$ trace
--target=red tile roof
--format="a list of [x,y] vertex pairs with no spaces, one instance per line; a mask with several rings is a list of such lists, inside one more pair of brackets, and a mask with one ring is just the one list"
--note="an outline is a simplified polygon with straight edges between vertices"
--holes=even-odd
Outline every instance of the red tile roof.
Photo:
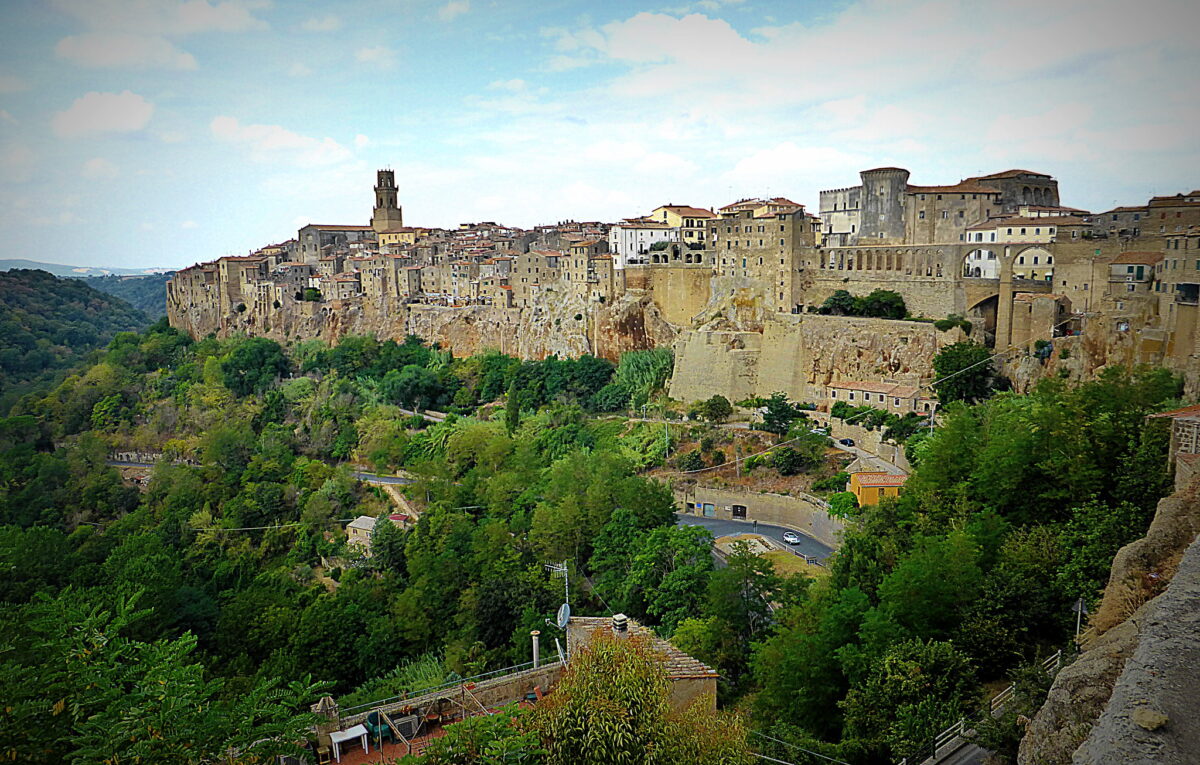
[[858,485],[865,487],[882,487],[901,486],[906,483],[908,476],[888,473],[861,472],[855,474],[858,478]]
[[1112,261],[1112,264],[1123,264],[1152,265],[1157,263],[1163,259],[1163,254],[1156,252],[1134,251],[1120,254]]

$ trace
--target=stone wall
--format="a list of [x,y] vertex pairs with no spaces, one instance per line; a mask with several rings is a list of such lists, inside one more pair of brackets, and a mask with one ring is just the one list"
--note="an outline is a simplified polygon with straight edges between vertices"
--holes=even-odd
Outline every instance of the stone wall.
[[782,391],[795,401],[824,401],[826,386],[835,381],[887,379],[914,384],[931,377],[933,358],[942,347],[961,338],[960,331],[940,332],[929,323],[846,317],[780,314],[768,318],[761,333],[705,330],[683,330],[675,345],[675,368],[668,394],[674,399],[690,402],[721,394],[733,401]]
[[722,489],[680,484],[672,488],[679,506],[686,508],[688,503],[698,506],[706,502],[715,505],[715,517],[726,520],[733,520],[733,505],[739,505],[746,508],[745,520],[784,526],[806,533],[829,547],[836,548],[840,546],[841,534],[845,524],[842,520],[829,516],[818,498],[807,495],[797,496],[774,494],[733,489]]

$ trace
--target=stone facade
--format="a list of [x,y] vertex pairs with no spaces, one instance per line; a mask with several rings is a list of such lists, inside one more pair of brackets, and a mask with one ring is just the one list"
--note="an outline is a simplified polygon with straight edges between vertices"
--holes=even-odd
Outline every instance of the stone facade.
[[[860,186],[821,192],[822,221],[788,198],[743,199],[717,211],[667,204],[643,219],[682,233],[639,264],[624,263],[606,224],[568,221],[523,232],[491,222],[464,224],[453,230],[403,227],[392,171],[379,171],[372,225],[308,225],[288,242],[179,271],[167,287],[171,324],[194,335],[262,334],[283,341],[367,333],[398,339],[411,332],[464,354],[492,347],[527,358],[587,352],[614,358],[625,350],[676,343],[678,364],[670,395],[689,401],[719,393],[735,399],[784,391],[801,400],[821,401],[832,382],[859,381],[918,383],[928,379],[933,355],[959,332],[938,333],[928,325],[812,314],[837,289],[861,296],[879,288],[900,293],[913,317],[964,316],[979,332],[971,338],[1015,351],[1000,359],[1020,389],[1048,371],[1085,376],[1109,363],[1158,362],[1187,375],[1190,390],[1200,389],[1197,326],[1200,294],[1200,193],[1156,197],[1116,222],[1128,235],[1111,237],[1094,215],[1060,205],[1056,180],[1024,169],[973,177],[948,186],[914,186],[903,168],[878,168],[860,173]],[[1073,359],[1025,358],[1039,339],[1079,346]],[[1124,224],[1157,221],[1161,232]]]

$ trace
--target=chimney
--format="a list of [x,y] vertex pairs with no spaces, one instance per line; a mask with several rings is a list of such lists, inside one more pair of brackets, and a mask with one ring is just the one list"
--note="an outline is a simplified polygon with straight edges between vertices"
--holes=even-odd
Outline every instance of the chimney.
[[618,637],[623,638],[628,636],[628,619],[624,613],[620,613],[612,615],[611,624],[613,633]]
[[539,646],[539,641],[540,631],[536,630],[531,630],[532,644],[533,666],[536,670],[539,666],[539,657],[540,653]]

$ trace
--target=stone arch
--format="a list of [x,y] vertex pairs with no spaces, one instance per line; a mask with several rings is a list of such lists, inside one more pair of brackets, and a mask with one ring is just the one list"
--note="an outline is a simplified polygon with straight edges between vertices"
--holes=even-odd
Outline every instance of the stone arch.
[[1022,202],[1025,204],[1032,204],[1032,193],[1030,187],[1024,186],[1022,192]]
[[1054,270],[1053,257],[1052,253],[1040,245],[1031,245],[1015,252],[1012,256],[1013,278],[1035,279],[1040,281],[1052,279]]
[[975,248],[965,254],[961,262],[962,274],[965,278],[976,278],[995,279],[999,278],[1000,266],[999,257],[995,251],[984,248]]

